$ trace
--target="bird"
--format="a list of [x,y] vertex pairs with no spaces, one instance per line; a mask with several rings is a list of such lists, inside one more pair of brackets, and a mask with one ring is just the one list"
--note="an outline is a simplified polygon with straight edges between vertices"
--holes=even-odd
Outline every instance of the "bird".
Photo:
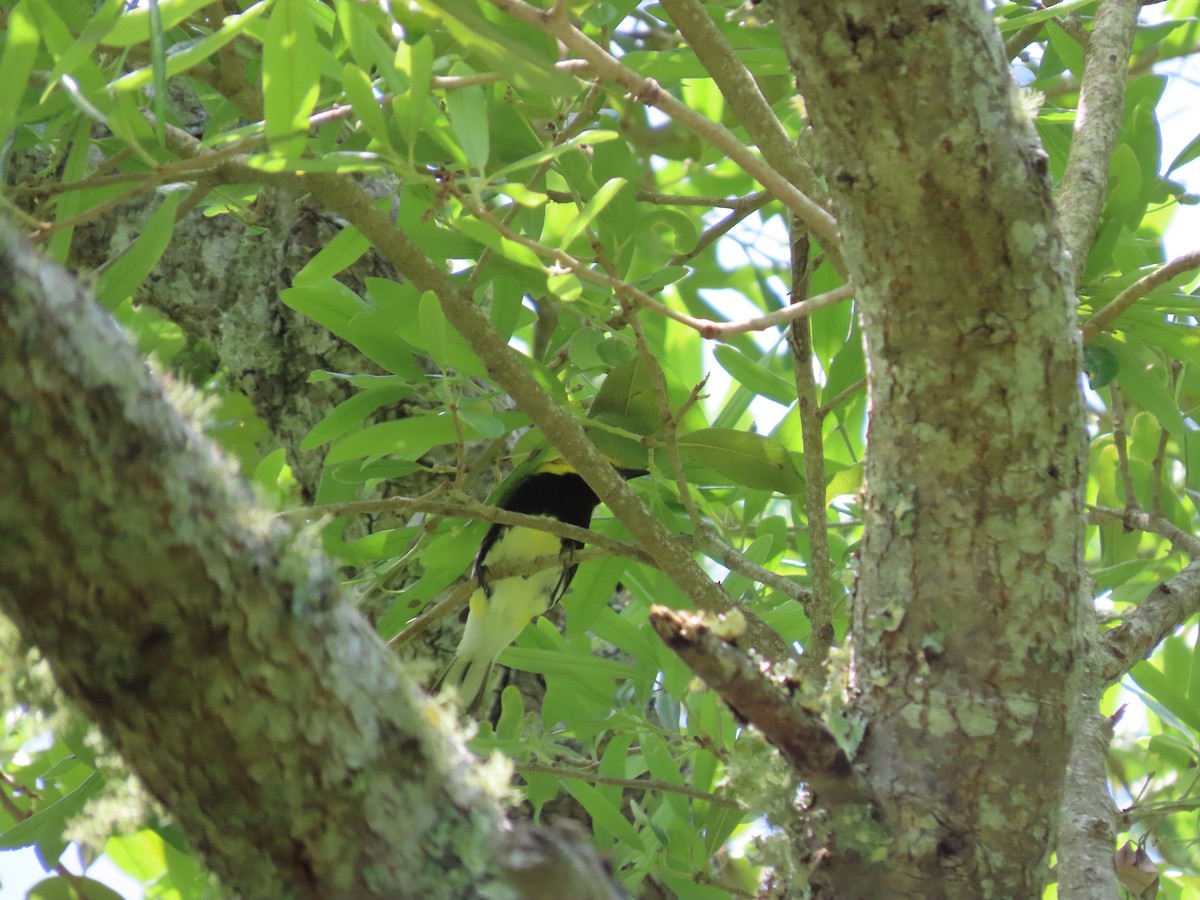
[[[500,653],[511,644],[530,621],[553,607],[565,593],[579,568],[572,555],[583,543],[537,529],[494,522],[484,536],[473,562],[472,573],[479,585],[471,596],[466,626],[455,656],[431,687],[433,694],[448,686],[456,687],[461,707],[468,712],[476,707],[483,695],[493,666]],[[600,500],[593,490],[565,459],[557,456],[537,465],[531,473],[518,479],[499,504],[500,509],[523,514],[547,516],[586,529]],[[491,580],[487,570],[498,564],[527,560],[554,553],[561,554],[561,565],[528,575]],[[647,473],[639,469],[617,469],[626,479]]]

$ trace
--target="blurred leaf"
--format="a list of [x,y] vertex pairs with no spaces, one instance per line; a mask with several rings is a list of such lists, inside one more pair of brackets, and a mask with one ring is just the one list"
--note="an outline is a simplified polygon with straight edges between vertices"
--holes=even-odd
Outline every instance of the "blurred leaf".
[[661,426],[661,417],[656,399],[650,383],[650,374],[646,362],[639,356],[635,356],[614,368],[608,373],[589,410],[588,417],[617,416],[639,434],[652,434]]
[[132,245],[101,273],[95,284],[95,293],[99,302],[107,308],[112,309],[123,300],[133,296],[157,264],[169,245],[174,232],[176,211],[185,193],[177,190],[165,194],[156,210],[150,216]]
[[121,895],[103,883],[84,876],[73,876],[69,878],[56,876],[39,882],[31,887],[26,895],[26,900],[123,900]]
[[[483,172],[486,168],[490,149],[489,126],[489,113],[483,87],[479,85],[471,85],[446,92],[447,109],[452,127],[469,165],[477,172]],[[459,64],[452,68],[451,74],[460,77],[468,77],[476,73],[467,66]]]
[[263,92],[266,135],[273,149],[288,159],[295,160],[301,155],[307,143],[309,120],[319,95],[319,68],[313,64],[319,51],[312,20],[305,0],[276,0],[268,21],[263,52]]
[[795,384],[770,371],[762,364],[755,361],[735,348],[728,345],[718,345],[714,351],[714,356],[719,364],[738,382],[755,393],[786,406],[796,401],[796,389]]
[[754,433],[725,428],[710,428],[679,436],[679,448],[686,467],[693,465],[719,473],[733,483],[761,490],[771,490],[787,495],[800,494],[804,488],[804,479],[796,469],[786,448],[777,441]]
[[[125,10],[111,27],[106,30],[100,41],[107,46],[126,47],[149,40],[151,12],[147,4],[142,4]],[[158,13],[163,31],[174,28],[190,16],[209,5],[211,0],[158,0]]]
[[65,844],[63,837],[67,822],[80,812],[88,800],[98,795],[104,786],[104,778],[97,772],[92,772],[81,785],[62,798],[38,810],[0,835],[0,848],[9,849],[46,843],[53,844]]
[[1097,390],[1108,385],[1117,375],[1120,366],[1118,354],[1109,347],[1101,345],[1098,341],[1094,340],[1085,345],[1083,349],[1084,368],[1089,377],[1089,382],[1092,390]]
[[568,96],[578,92],[579,86],[574,78],[558,70],[546,59],[535,54],[489,22],[471,0],[418,0],[417,5],[430,15],[440,20],[454,38],[464,46],[476,52],[489,68],[502,74],[506,80],[521,90],[535,94]]
[[[27,1],[23,0],[10,10],[5,33],[4,49],[0,59],[0,82],[13,97],[20,97],[24,92],[35,61],[39,44],[39,35],[37,27],[29,11]],[[0,136],[6,136],[11,132],[20,107],[14,103],[0,104]]]

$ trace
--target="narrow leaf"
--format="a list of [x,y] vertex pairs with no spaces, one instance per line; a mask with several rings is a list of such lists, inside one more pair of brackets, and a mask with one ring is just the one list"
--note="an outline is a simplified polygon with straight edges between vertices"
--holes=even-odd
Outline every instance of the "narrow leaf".
[[273,149],[290,159],[297,159],[304,150],[308,134],[308,121],[319,95],[319,68],[315,63],[318,47],[313,24],[305,0],[277,0],[267,26],[263,50],[263,74],[262,78],[266,135]]

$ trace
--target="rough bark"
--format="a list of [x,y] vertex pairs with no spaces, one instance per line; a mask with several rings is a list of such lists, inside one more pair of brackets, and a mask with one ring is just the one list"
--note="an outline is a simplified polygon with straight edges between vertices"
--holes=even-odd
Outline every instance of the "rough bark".
[[[334,378],[314,383],[309,380],[314,370],[351,374],[381,374],[381,370],[358,350],[316,322],[286,306],[279,291],[292,285],[293,276],[345,226],[306,202],[298,192],[265,188],[259,194],[253,224],[232,216],[208,217],[194,211],[177,222],[166,250],[133,299],[165,316],[180,328],[190,344],[184,358],[175,361],[181,374],[205,381],[218,373],[249,399],[269,433],[263,453],[283,447],[304,503],[313,503],[322,477],[324,453],[321,448],[304,450],[301,445],[313,425],[358,390],[349,381]],[[76,272],[98,271],[128,250],[159,203],[159,195],[149,192],[106,211],[102,216],[75,229],[68,266]],[[395,278],[394,270],[371,251],[339,274],[337,279],[365,297],[367,278]],[[39,169],[48,163],[29,154],[19,154],[10,173],[16,186],[39,181]],[[393,419],[407,413],[402,404],[393,404],[367,420]],[[355,537],[370,530],[361,520],[348,526]],[[33,197],[24,197],[26,210],[36,216],[39,208]],[[389,187],[374,185],[380,193]]]
[[1079,640],[1077,617],[1082,565],[1083,434],[1078,339],[1067,266],[1053,208],[1043,155],[1010,83],[999,38],[985,8],[972,0],[898,0],[877,4],[786,0],[772,5],[803,94],[839,216],[846,262],[858,292],[867,348],[871,402],[864,537],[852,628],[858,711],[867,729],[855,762],[879,798],[879,822],[887,839],[885,863],[868,866],[843,844],[818,876],[818,893],[830,897],[1033,897],[1041,894],[1067,758]]
[[0,511],[0,607],[49,661],[61,687],[95,721],[159,800],[172,811],[213,870],[244,898],[470,897],[505,890],[488,848],[503,818],[482,787],[469,757],[363,619],[339,601],[333,573],[308,545],[251,504],[224,461],[173,410],[131,346],[102,312],[61,271],[38,264],[7,224],[0,223]]

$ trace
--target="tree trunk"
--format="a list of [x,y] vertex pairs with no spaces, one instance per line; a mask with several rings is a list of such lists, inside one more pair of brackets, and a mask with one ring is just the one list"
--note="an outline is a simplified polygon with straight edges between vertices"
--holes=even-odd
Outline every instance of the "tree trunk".
[[902,0],[866,6],[787,0],[774,6],[826,167],[864,325],[871,401],[864,537],[852,625],[854,688],[866,732],[854,763],[875,791],[888,846],[885,865],[866,867],[856,853],[838,850],[820,877],[826,897],[1031,897],[1040,895],[1069,744],[1069,715],[1079,643],[1078,602],[1083,566],[1082,478],[1085,443],[1079,382],[1080,348],[1070,283],[1041,150],[1002,60],[1000,40],[985,8],[976,2]]
[[367,623],[339,599],[334,574],[317,551],[252,504],[222,458],[166,403],[143,363],[109,318],[60,271],[38,262],[6,223],[0,223],[0,485],[0,607],[49,661],[59,685],[96,722],[156,797],[173,813],[214,872],[246,898],[465,898],[504,888],[491,841],[500,835],[501,815],[464,752]]

